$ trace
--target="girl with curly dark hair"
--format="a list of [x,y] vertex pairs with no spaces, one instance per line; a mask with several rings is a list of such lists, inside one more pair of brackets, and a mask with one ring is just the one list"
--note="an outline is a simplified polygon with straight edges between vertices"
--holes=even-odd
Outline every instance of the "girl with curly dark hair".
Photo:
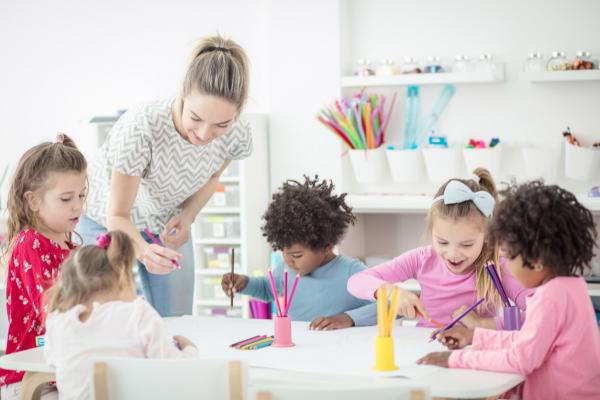
[[580,275],[589,266],[596,243],[597,233],[591,212],[577,201],[573,194],[555,185],[547,186],[538,180],[509,189],[505,200],[501,203],[489,230],[491,240],[497,241],[509,258],[508,266],[513,275],[526,287],[537,288],[536,293],[527,298],[527,317],[520,331],[504,332],[456,327],[438,335],[439,340],[453,350],[471,344],[473,349],[429,354],[419,362],[448,367],[478,369],[521,374],[526,376],[523,391],[523,399],[600,399],[600,336],[592,304],[589,297],[585,280]]
[[[273,266],[273,273],[279,294],[284,286],[284,269],[292,272],[288,276],[290,288],[297,272],[301,276],[289,313],[293,320],[304,321],[311,321],[310,328],[318,330],[329,330],[364,325],[373,325],[376,321],[376,303],[357,299],[346,290],[348,278],[354,274],[362,271],[366,268],[361,261],[333,253],[333,248],[343,237],[349,225],[354,224],[355,218],[345,200],[346,194],[337,195],[333,193],[334,187],[331,181],[312,179],[305,176],[304,182],[289,180],[285,182],[278,192],[273,195],[272,201],[264,215],[263,234],[274,250],[282,250],[283,260],[280,264]],[[269,280],[265,277],[250,278],[244,275],[236,275],[232,284],[232,274],[225,274],[222,279],[222,288],[230,296],[232,291],[238,292],[267,301],[273,301]]]

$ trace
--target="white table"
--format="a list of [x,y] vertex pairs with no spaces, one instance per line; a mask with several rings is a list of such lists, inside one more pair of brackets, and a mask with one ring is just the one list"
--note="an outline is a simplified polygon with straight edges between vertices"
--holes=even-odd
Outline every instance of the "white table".
[[[352,328],[344,330],[324,332],[308,331],[308,323],[293,322],[293,339],[296,344],[293,348],[277,349],[269,347],[252,351],[243,351],[230,348],[229,344],[255,335],[272,333],[273,323],[269,320],[248,320],[218,317],[183,317],[167,319],[167,328],[170,334],[181,334],[188,337],[197,344],[201,356],[220,356],[241,358],[246,360],[250,368],[248,381],[250,388],[261,388],[289,384],[303,384],[331,386],[332,382],[341,383],[360,379],[371,384],[382,380],[407,379],[395,377],[382,377],[371,371],[373,353],[372,346],[377,327]],[[395,326],[394,331],[396,361],[400,368],[400,372],[412,376],[407,382],[427,386],[434,397],[453,398],[482,398],[496,396],[514,387],[523,381],[523,377],[518,375],[459,369],[449,369],[414,365],[414,360],[429,352],[442,350],[441,344],[427,342],[431,329]],[[50,373],[54,370],[46,364],[41,349],[33,349],[0,357],[0,367],[35,372]],[[353,362],[362,365],[351,366]]]

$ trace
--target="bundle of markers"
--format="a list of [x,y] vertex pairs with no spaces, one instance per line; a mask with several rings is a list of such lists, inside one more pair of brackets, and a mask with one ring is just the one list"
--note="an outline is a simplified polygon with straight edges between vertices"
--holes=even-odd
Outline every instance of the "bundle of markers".
[[382,95],[369,95],[364,90],[357,93],[351,98],[344,97],[325,108],[317,115],[317,119],[337,135],[351,149],[373,149],[378,148],[384,143],[386,130],[396,99],[395,93],[390,104],[386,111],[386,97]]
[[485,141],[483,140],[470,139],[468,143],[465,147],[465,148],[470,149],[475,149],[492,148],[498,145],[500,142],[499,138],[492,138],[489,143],[489,145],[486,145]]
[[273,342],[275,336],[258,335],[232,344],[231,343],[230,347],[241,350],[254,350],[270,346]]

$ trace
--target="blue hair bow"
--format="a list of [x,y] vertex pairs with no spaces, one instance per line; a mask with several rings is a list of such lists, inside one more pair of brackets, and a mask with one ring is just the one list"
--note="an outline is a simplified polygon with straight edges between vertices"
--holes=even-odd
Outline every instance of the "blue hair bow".
[[496,201],[488,191],[482,191],[474,192],[465,184],[457,180],[452,180],[447,185],[442,196],[439,196],[434,199],[434,202],[441,200],[443,200],[445,205],[462,203],[468,201],[472,201],[475,205],[482,213],[482,214],[488,218],[492,216]]

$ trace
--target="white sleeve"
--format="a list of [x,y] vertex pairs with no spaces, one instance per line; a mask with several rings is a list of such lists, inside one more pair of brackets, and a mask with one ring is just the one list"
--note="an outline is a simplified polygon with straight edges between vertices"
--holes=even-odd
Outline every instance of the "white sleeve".
[[188,347],[183,350],[179,350],[176,346],[172,338],[167,334],[164,322],[160,316],[146,301],[139,300],[136,309],[139,318],[137,322],[139,337],[145,350],[145,356],[148,358],[183,358],[196,357],[198,353],[196,348],[192,347]]
[[56,366],[55,355],[55,348],[54,343],[55,337],[54,332],[56,328],[55,323],[55,317],[56,311],[48,315],[46,319],[45,325],[46,331],[44,337],[44,346],[43,350],[46,363],[52,366]]

